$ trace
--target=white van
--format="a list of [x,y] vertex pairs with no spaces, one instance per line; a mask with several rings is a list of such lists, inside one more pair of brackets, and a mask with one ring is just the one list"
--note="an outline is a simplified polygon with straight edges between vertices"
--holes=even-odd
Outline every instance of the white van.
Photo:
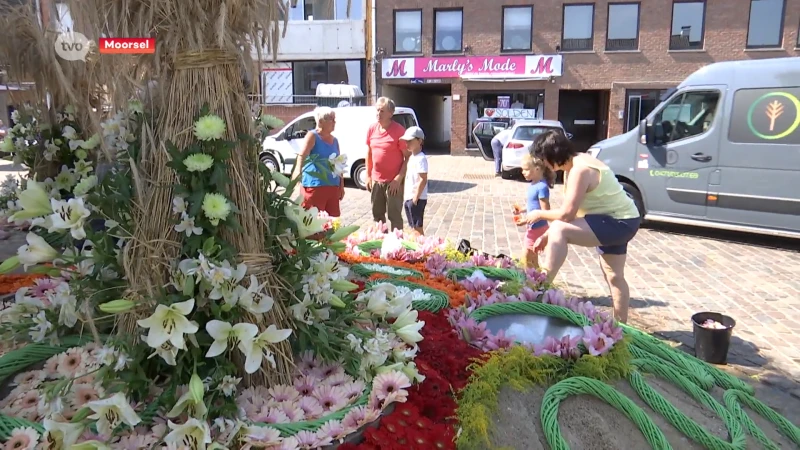
[[[334,108],[336,116],[336,127],[333,134],[338,139],[341,153],[347,155],[348,169],[344,178],[352,178],[357,186],[362,189],[366,189],[366,157],[367,153],[366,138],[369,126],[377,121],[376,110],[374,106],[346,107]],[[316,124],[313,112],[308,112],[296,118],[277,133],[268,137],[263,141],[260,159],[270,170],[278,170],[282,173],[291,174],[306,133],[316,128]],[[413,109],[405,107],[397,107],[393,119],[406,128],[418,125],[417,117]]]

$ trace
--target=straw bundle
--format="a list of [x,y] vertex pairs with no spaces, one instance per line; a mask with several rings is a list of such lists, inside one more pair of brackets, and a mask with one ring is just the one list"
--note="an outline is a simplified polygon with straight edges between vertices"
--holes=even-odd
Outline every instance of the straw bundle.
[[[74,0],[67,2],[76,29],[92,40],[98,37],[155,37],[156,55],[93,55],[87,63],[59,60],[54,53],[55,33],[36,30],[36,18],[31,14],[30,33],[22,33],[17,22],[1,27],[17,37],[4,46],[7,54],[19,52],[23,57],[10,62],[14,67],[29,73],[42,72],[36,80],[62,105],[71,103],[90,111],[89,98],[102,92],[112,107],[123,105],[133,96],[145,94],[148,111],[155,117],[155,129],[143,128],[142,160],[133,166],[137,200],[133,206],[134,236],[125,252],[125,265],[131,298],[151,303],[158,289],[167,281],[169,264],[179,255],[180,239],[174,230],[171,214],[172,186],[176,175],[166,165],[169,160],[165,145],[168,140],[183,149],[192,139],[193,122],[204,103],[227,123],[227,139],[236,140],[240,134],[252,134],[252,122],[245,85],[248,77],[242,75],[257,69],[251,58],[251,48],[255,46],[258,60],[262,60],[262,48],[276,54],[282,20],[285,32],[286,5],[279,0]],[[263,250],[267,219],[261,209],[263,200],[258,171],[257,149],[241,145],[230,155],[229,175],[233,181],[227,194],[240,210],[238,220],[244,230],[238,233],[226,232],[222,236],[242,254]],[[274,323],[279,328],[292,328],[286,308],[287,289],[274,273],[268,255],[249,255],[249,271],[261,281],[267,281],[276,304],[262,320],[262,328]],[[276,350],[277,370],[263,369],[244,381],[254,384],[290,383],[292,366],[290,345],[284,340]],[[136,316],[123,318],[118,328],[120,333],[130,333],[136,329]],[[97,118],[86,115],[87,121],[97,125]]]

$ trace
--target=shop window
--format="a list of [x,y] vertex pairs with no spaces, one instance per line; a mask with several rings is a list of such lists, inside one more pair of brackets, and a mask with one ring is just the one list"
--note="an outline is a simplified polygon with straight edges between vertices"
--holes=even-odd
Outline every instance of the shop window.
[[[307,21],[330,20],[363,20],[363,15],[362,0],[351,0],[350,8],[348,12],[348,0],[298,0],[294,7],[291,7],[291,2],[286,3],[290,21]],[[279,16],[279,20],[284,20],[284,14],[282,10]]]
[[398,11],[397,9],[394,13],[394,53],[398,54],[409,53],[421,53],[422,10]]
[[747,40],[747,48],[781,48],[783,32],[783,21],[785,5],[785,0],[751,0]]
[[303,0],[304,10],[304,20],[310,21],[311,20],[334,20],[335,9],[334,0]]
[[565,52],[572,51],[589,51],[593,50],[593,28],[594,4],[569,4],[563,6],[563,20],[561,50]]
[[449,53],[462,51],[463,29],[463,9],[449,9],[447,10],[434,10],[434,41],[435,39],[434,53]]
[[662,145],[702,134],[712,125],[720,93],[716,91],[698,91],[696,92],[688,92],[674,97],[653,119],[655,145]]
[[615,51],[638,50],[639,44],[638,40],[639,34],[639,19],[640,3],[612,3],[608,5],[608,17],[606,47],[606,51]]
[[503,6],[501,47],[502,51],[528,51],[532,50],[533,10],[533,6]]
[[[344,84],[358,86],[363,92],[363,65],[361,60],[352,60],[348,61],[306,61],[293,63],[294,103],[316,102],[316,89],[319,84]],[[335,104],[325,106],[337,106]]]
[[702,50],[704,46],[704,25],[705,1],[675,1],[673,4],[673,12],[671,32],[669,47],[670,50]]

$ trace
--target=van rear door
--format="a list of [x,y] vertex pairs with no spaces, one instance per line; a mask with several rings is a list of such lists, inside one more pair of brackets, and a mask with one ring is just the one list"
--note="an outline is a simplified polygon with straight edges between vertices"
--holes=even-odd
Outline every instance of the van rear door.
[[407,112],[398,112],[393,116],[393,120],[398,123],[402,125],[407,129],[413,126],[418,126],[415,116],[411,113]]
[[740,89],[734,92],[731,111],[725,122],[725,135],[719,157],[719,185],[710,187],[717,198],[716,202],[709,205],[709,219],[732,224],[800,232],[800,189],[797,184],[800,177],[800,84],[793,87]]
[[648,214],[658,214],[691,218],[706,218],[708,186],[717,166],[722,122],[717,116],[723,105],[726,86],[692,86],[676,93],[656,110],[648,121],[650,125],[646,144],[637,141],[635,177],[645,199]]

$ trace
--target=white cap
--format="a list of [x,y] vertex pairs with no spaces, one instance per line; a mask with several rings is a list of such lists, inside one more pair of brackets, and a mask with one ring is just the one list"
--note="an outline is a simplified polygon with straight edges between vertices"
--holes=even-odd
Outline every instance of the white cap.
[[426,139],[423,131],[420,127],[416,126],[412,126],[407,129],[404,134],[401,138],[402,140],[409,141],[415,139]]

